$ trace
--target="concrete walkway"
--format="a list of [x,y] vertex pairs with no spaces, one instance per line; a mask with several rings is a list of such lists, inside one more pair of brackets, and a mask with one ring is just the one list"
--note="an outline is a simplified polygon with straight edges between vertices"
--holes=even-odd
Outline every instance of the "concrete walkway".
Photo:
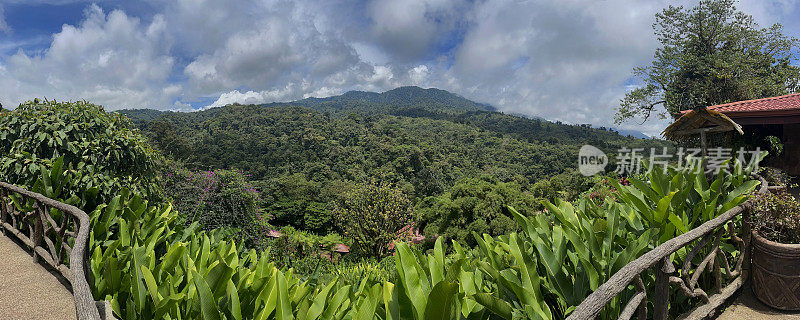
[[23,319],[76,319],[74,302],[73,297],[69,290],[61,284],[57,278],[42,266],[33,262],[33,257],[13,241],[0,233],[0,319],[12,319],[16,320]]
[[760,302],[753,294],[751,288],[745,287],[733,303],[719,315],[718,320],[747,320],[751,319],[758,320],[800,320],[800,312],[783,312],[769,307]]

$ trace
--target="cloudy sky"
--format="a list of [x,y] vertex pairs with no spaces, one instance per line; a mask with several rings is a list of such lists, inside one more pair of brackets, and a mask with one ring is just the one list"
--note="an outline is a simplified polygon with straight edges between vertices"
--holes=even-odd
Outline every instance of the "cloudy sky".
[[[340,94],[350,90],[385,91],[404,84],[442,88],[480,102],[490,103],[503,111],[537,116],[572,123],[612,124],[612,115],[620,97],[638,82],[630,76],[632,67],[649,63],[657,45],[651,30],[654,14],[668,4],[692,5],[693,1],[607,0],[537,0],[521,1],[493,0],[463,1],[459,0],[283,1],[259,0],[154,0],[142,1],[0,0],[0,101],[6,108],[38,96],[66,100],[86,99],[104,105],[107,109],[142,108],[189,110],[234,103],[261,103]],[[787,34],[800,37],[800,1],[784,0],[743,0],[738,7],[754,16],[762,26],[778,22],[785,25]],[[633,121],[620,127],[657,134],[666,122],[653,120],[642,125]]]

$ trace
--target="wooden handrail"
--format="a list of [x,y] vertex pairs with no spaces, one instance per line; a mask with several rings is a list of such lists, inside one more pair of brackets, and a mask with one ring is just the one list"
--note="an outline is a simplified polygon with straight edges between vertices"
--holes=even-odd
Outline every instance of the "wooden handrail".
[[[666,319],[666,309],[668,305],[669,285],[674,284],[679,285],[685,282],[677,283],[683,279],[676,277],[670,277],[669,274],[675,271],[670,260],[670,255],[695,241],[700,240],[699,248],[710,242],[711,237],[718,228],[723,227],[736,216],[749,210],[750,203],[746,202],[727,211],[722,214],[683,234],[669,240],[631,262],[618,271],[586,298],[570,315],[566,320],[584,320],[595,319],[604,307],[625,290],[637,279],[641,279],[641,274],[655,265],[656,281],[655,299],[654,318],[658,320]],[[767,193],[769,187],[767,182],[762,176],[754,175],[762,182],[758,193]],[[705,292],[699,292],[692,288],[680,288],[687,291],[683,293],[702,298]],[[746,239],[743,248],[741,260],[746,264],[748,256]],[[625,308],[629,310],[641,303],[647,304],[647,299],[636,299],[631,301],[636,304]],[[739,278],[735,281],[736,289],[742,285],[745,275],[739,274]],[[728,296],[734,292],[726,292],[723,287],[717,289]],[[749,231],[742,235],[749,240]],[[717,260],[711,253],[712,258],[703,260]],[[659,286],[659,280],[666,281]],[[709,301],[709,297],[705,296],[704,300]],[[717,237],[717,248],[719,244],[719,237]],[[632,311],[625,316],[632,315]],[[708,310],[699,310],[705,313]],[[691,261],[691,256],[686,258]],[[645,290],[636,290],[642,292]]]
[[[4,182],[0,182],[0,225],[5,233],[13,235],[32,250],[36,262],[42,261],[60,272],[70,283],[75,302],[77,320],[101,320],[100,314],[93,298],[87,278],[88,258],[87,249],[90,230],[90,218],[85,212],[71,205],[66,204]],[[6,199],[12,193],[18,194],[25,198],[34,200],[34,212],[18,212]],[[61,217],[60,223],[55,221],[47,208],[56,209],[68,215]],[[68,238],[72,238],[74,242],[71,249],[67,243]],[[65,267],[63,263],[67,258],[69,262],[69,268]],[[48,233],[56,235],[56,239],[48,238]],[[69,222],[77,222],[77,226],[72,226]]]

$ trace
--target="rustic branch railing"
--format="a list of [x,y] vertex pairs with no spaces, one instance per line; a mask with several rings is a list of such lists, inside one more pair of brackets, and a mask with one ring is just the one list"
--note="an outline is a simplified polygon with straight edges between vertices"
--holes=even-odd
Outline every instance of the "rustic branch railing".
[[[92,295],[87,278],[88,259],[87,248],[90,229],[90,218],[85,212],[73,206],[50,199],[40,194],[28,191],[0,181],[0,225],[4,234],[14,236],[32,250],[35,262],[43,262],[61,273],[70,283],[75,302],[77,319],[82,320],[101,320],[100,314]],[[11,197],[15,198],[17,205],[14,204]],[[64,264],[68,262],[69,268]]]
[[[750,232],[748,223],[750,206],[748,202],[731,209],[694,229],[667,241],[623,267],[584,300],[570,315],[566,320],[585,320],[594,319],[613,299],[633,286],[635,293],[622,310],[619,319],[630,319],[636,312],[639,320],[648,319],[647,300],[648,291],[642,280],[644,272],[653,267],[655,282],[652,290],[653,320],[666,320],[668,316],[671,286],[676,287],[679,293],[691,299],[699,299],[704,303],[679,316],[679,319],[703,319],[713,313],[744,284],[749,272],[749,252]],[[737,247],[739,254],[732,269],[725,252],[719,245],[726,235]],[[698,243],[686,254],[678,276],[669,256],[694,242]],[[713,274],[713,289],[716,293],[711,295],[697,284],[705,271]],[[741,237],[737,236],[733,219],[743,213]],[[761,176],[756,176],[761,182],[759,193],[769,192],[767,182]],[[698,265],[694,266],[692,260],[705,249],[707,253]]]

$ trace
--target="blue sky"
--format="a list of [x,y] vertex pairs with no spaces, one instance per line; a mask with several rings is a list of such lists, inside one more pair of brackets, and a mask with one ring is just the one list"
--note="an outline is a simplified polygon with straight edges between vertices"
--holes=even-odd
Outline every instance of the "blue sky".
[[[66,100],[86,99],[104,105],[107,109],[142,108],[190,110],[234,103],[263,103],[340,94],[349,90],[385,91],[404,84],[442,88],[511,113],[527,114],[570,123],[590,123],[600,126],[612,126],[612,116],[620,98],[638,82],[630,76],[633,67],[648,64],[657,45],[650,28],[654,15],[667,4],[693,5],[695,1],[551,0],[375,0],[353,1],[204,0],[88,1],[56,0],[1,0],[0,5],[0,103],[8,107],[38,96]],[[800,38],[798,2],[791,0],[769,1],[741,1],[737,7],[754,16],[762,26],[783,23],[787,34]],[[642,125],[634,121],[620,127],[658,134],[667,121],[654,119]]]

